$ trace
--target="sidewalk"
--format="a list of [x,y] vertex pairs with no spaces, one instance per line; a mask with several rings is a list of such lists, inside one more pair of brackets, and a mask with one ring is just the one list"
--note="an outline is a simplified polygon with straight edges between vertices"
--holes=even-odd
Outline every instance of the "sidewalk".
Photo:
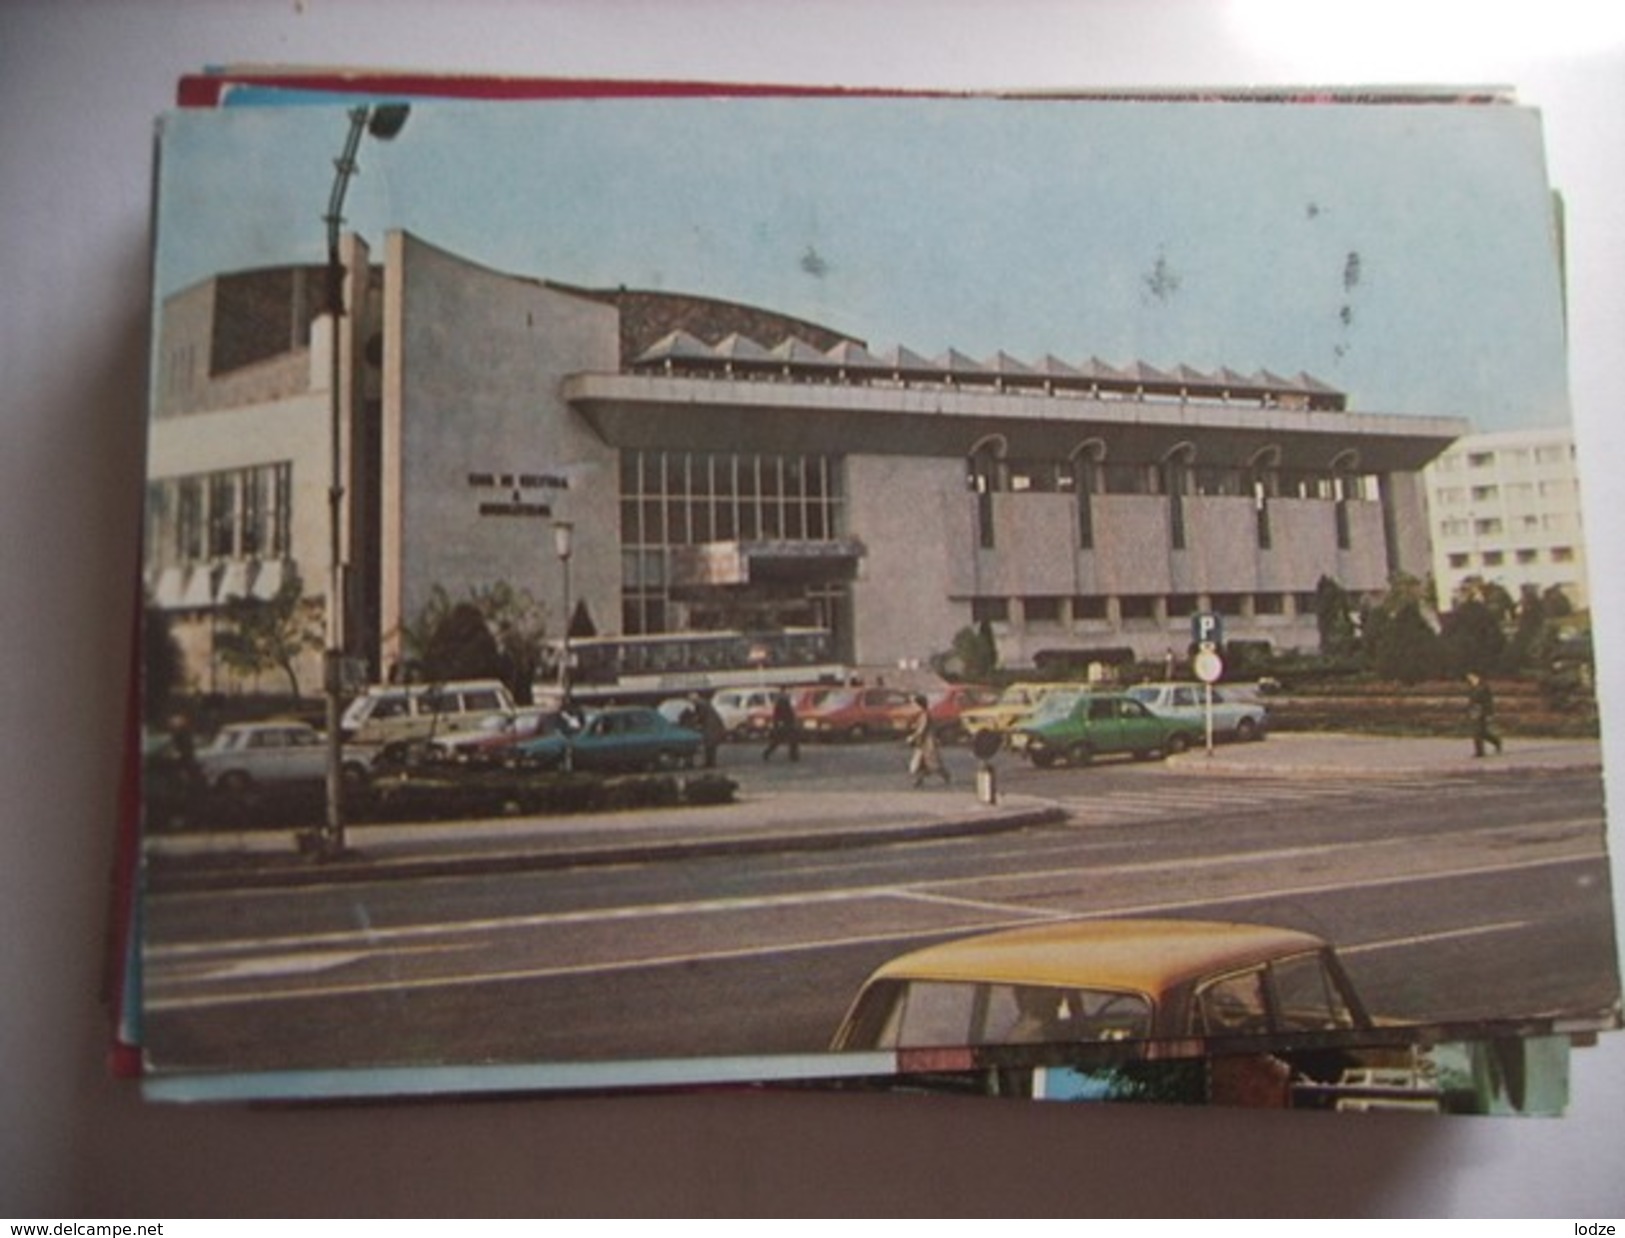
[[1383,778],[1452,775],[1488,776],[1602,768],[1601,742],[1591,739],[1507,738],[1503,752],[1474,759],[1469,738],[1388,737],[1350,734],[1286,733],[1272,735],[1263,743],[1217,745],[1211,757],[1200,747],[1167,762],[1168,769],[1184,774],[1208,773],[1240,776],[1353,777]]
[[[994,805],[982,804],[968,785],[913,790],[859,791],[794,789],[746,796],[731,804],[557,817],[351,826],[345,832],[351,856],[319,863],[300,856],[294,831],[272,830],[157,835],[146,842],[150,886],[162,891],[315,885],[334,882],[536,871],[669,859],[831,849],[1017,830],[1064,820],[1061,808],[1039,797],[1001,793]],[[1172,759],[1163,768],[1178,776],[1387,778],[1450,775],[1497,776],[1601,768],[1601,748],[1597,741],[1511,739],[1503,755],[1474,759],[1466,739],[1429,739],[1286,733],[1260,743],[1219,745],[1211,756],[1201,748]],[[1013,759],[1006,756],[995,763],[1005,770]]]
[[381,879],[535,871],[722,855],[741,855],[829,849],[1010,831],[1060,821],[1065,814],[1049,801],[1030,796],[1000,796],[996,805],[981,804],[970,787],[932,787],[910,791],[788,791],[744,796],[730,804],[538,818],[349,826],[345,842],[355,856],[319,863],[299,856],[294,831],[274,830],[158,835],[145,844],[152,887],[162,891],[304,885]]

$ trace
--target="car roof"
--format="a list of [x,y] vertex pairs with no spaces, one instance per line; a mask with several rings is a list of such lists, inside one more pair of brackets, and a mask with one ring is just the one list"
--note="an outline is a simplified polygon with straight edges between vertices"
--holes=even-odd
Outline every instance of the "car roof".
[[893,959],[873,973],[875,978],[1105,987],[1156,993],[1203,976],[1283,956],[1324,948],[1327,943],[1313,934],[1271,926],[1205,921],[1121,919],[1060,921],[993,932],[928,947]]

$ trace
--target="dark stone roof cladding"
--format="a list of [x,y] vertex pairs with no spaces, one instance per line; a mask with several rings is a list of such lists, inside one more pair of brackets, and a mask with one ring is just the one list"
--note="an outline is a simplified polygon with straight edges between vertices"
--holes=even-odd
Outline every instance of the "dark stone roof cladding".
[[794,335],[824,352],[845,341],[866,342],[808,321],[740,303],[687,294],[627,289],[590,289],[549,281],[549,287],[616,307],[620,315],[620,347],[623,366],[628,365],[664,337],[680,329],[712,346],[730,335],[741,335],[751,339],[775,341]]
[[305,347],[311,322],[324,309],[326,301],[325,266],[309,265],[260,268],[222,274],[215,279],[215,304],[209,348],[209,376],[219,376]]

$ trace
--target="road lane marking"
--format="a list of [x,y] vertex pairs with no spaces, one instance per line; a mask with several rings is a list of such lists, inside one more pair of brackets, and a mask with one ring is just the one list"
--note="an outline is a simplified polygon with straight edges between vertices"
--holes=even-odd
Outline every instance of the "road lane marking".
[[369,957],[369,952],[361,951],[321,951],[295,954],[258,956],[209,965],[200,972],[184,976],[187,983],[197,983],[248,979],[329,971]]
[[1376,940],[1346,947],[1338,946],[1338,953],[1344,957],[1370,951],[1407,947],[1523,929],[1531,926],[1534,922],[1526,920],[1515,920],[1395,938]]
[[[1223,867],[1248,868],[1263,863],[1398,846],[1414,849],[1417,839],[1407,838],[1308,845],[1231,855],[1183,858],[1106,866],[1088,864],[1046,868],[1029,872],[927,880],[915,887],[894,881],[846,889],[650,904],[459,921],[451,923],[421,923],[388,928],[373,926],[300,935],[146,946],[145,961],[158,964],[191,958],[329,947],[375,947],[420,939],[687,915],[725,914],[886,898],[921,900],[953,896],[934,892],[996,881],[1018,883],[1086,875],[1093,877],[1147,875],[1171,871],[1186,873]],[[1437,876],[1454,876],[1516,870],[1524,864],[1538,865],[1586,856],[1441,870]],[[1529,828],[1519,825],[1428,836],[1431,843],[1464,837],[1480,838]],[[1583,818],[1544,824],[1543,830],[1556,830],[1580,825],[1601,826],[1602,818]],[[1192,905],[1278,894],[1277,888],[1247,894],[1193,900]],[[1382,884],[1380,878],[1354,884]],[[1351,883],[1317,888],[1341,888]]]
[[[156,1012],[308,999],[322,1000],[382,993],[545,980],[676,966],[685,966],[851,948],[856,946],[975,934],[1033,923],[1035,919],[1090,920],[1127,917],[1274,898],[1292,898],[1339,890],[1401,885],[1593,861],[1593,857],[1572,857],[1445,873],[1405,875],[1354,884],[1325,883],[1213,898],[1098,909],[1087,913],[1063,910],[1046,913],[1032,908],[1021,909],[1021,915],[978,925],[936,929],[895,930],[843,937],[646,956],[609,962],[514,969],[484,973],[358,982],[243,993],[148,998],[144,1003],[146,1011]],[[1491,926],[1474,926],[1418,937],[1418,943],[1430,936],[1468,936],[1478,931],[1504,931],[1505,922]],[[1376,943],[1367,943],[1358,949],[1382,948]],[[906,898],[923,897],[896,891]],[[1405,939],[1391,939],[1397,947]]]
[[250,957],[220,962],[194,962],[175,965],[167,972],[145,978],[147,989],[183,987],[189,985],[218,984],[275,977],[310,975],[334,971],[358,962],[374,962],[382,958],[398,961],[404,958],[465,953],[476,947],[470,944],[443,944],[390,949],[385,955],[372,950],[326,951]]
[[[986,911],[994,911],[1004,915],[1021,914],[1025,909],[1012,905],[1007,902],[994,902],[978,899],[963,898],[921,890],[898,890],[897,896],[914,901]],[[1029,913],[1038,918],[1053,918],[1054,913],[1038,909]]]

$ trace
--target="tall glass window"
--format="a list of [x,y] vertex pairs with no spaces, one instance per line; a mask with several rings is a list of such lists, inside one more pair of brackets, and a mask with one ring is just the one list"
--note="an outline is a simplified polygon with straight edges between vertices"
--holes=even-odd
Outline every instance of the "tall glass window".
[[157,567],[187,567],[220,560],[286,558],[291,552],[291,463],[281,462],[247,468],[156,480],[149,485],[147,518],[149,566]]
[[642,450],[626,450],[620,457],[621,538],[623,549],[622,628],[627,635],[669,631],[683,622],[681,608],[671,601],[669,562],[672,548],[722,541],[829,541],[845,535],[844,497],[838,456]]

